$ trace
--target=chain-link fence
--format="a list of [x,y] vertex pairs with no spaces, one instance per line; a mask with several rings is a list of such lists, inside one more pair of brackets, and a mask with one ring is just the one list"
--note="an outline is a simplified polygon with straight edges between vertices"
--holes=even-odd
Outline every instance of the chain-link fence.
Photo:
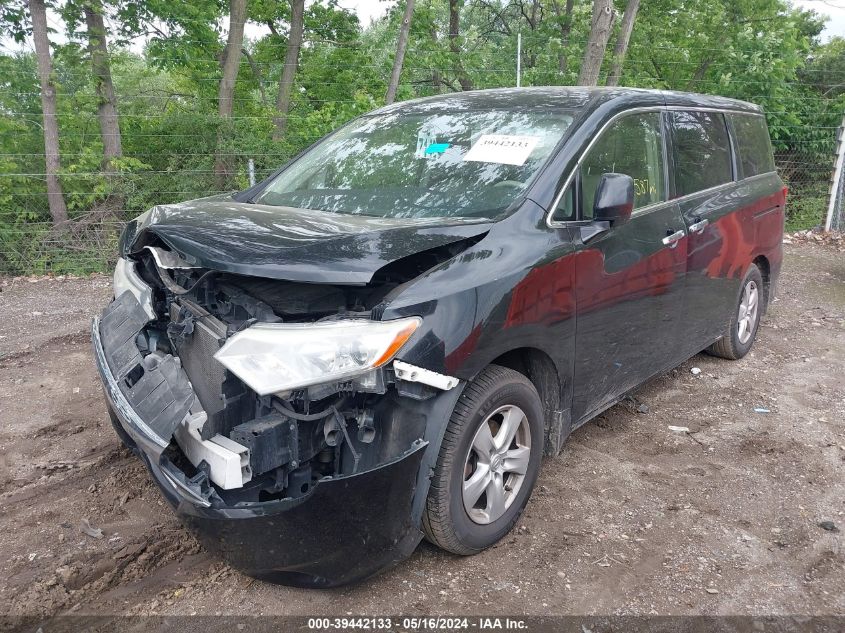
[[[43,274],[82,274],[95,271],[110,271],[115,263],[118,238],[126,221],[147,209],[141,207],[121,209],[109,214],[92,213],[75,218],[65,225],[55,226],[50,222],[20,222],[0,227],[0,275]],[[836,147],[835,130],[830,130],[829,152],[819,151],[818,144],[813,152],[789,151],[776,153],[776,167],[789,189],[788,209],[791,219],[786,228],[806,228],[823,224],[828,213],[829,202],[834,195],[834,201],[829,230],[845,231],[845,169],[840,170],[836,186],[831,186]],[[175,192],[162,190],[163,201],[176,196],[189,199],[218,192],[210,189],[191,191],[186,189]],[[250,158],[243,156],[232,157],[232,164],[236,170],[246,172]],[[268,175],[272,170],[268,168],[259,171],[258,178]]]
[[789,190],[787,205],[788,218],[787,223],[787,230],[794,229],[812,228],[823,223],[828,204],[831,173],[834,159],[834,131],[831,130],[831,138],[829,144],[829,151],[821,153],[816,152],[808,153],[794,150],[787,153],[776,152],[775,159],[777,169]]
[[[61,158],[60,178],[71,221],[57,226],[49,221],[39,88],[32,58],[0,56],[0,159],[0,275],[87,273],[112,269],[119,235],[124,223],[156,204],[166,204],[248,187],[253,163],[255,179],[261,180],[303,148],[346,121],[383,104],[384,80],[394,53],[392,38],[381,48],[371,48],[360,64],[353,59],[363,45],[314,44],[301,63],[302,80],[297,79],[283,137],[273,141],[276,113],[270,92],[282,63],[243,59],[241,73],[248,73],[234,96],[234,114],[223,123],[217,113],[218,59],[195,59],[192,63],[209,62],[208,70],[196,71],[189,81],[178,73],[159,69],[167,60],[128,54],[112,65],[124,155],[112,165],[118,174],[104,177],[97,116],[97,101],[86,64],[57,68]],[[827,214],[843,99],[818,89],[818,78],[810,73],[789,84],[798,96],[778,101],[767,77],[738,79],[728,71],[745,72],[748,68],[724,56],[718,78],[706,78],[686,62],[667,57],[660,68],[650,63],[641,68],[634,62],[622,82],[643,87],[667,87],[658,70],[676,73],[671,82],[683,89],[773,104],[767,111],[778,171],[789,188],[787,230],[823,225]],[[471,79],[473,88],[507,87],[515,85],[516,59],[463,61],[461,65],[439,51],[410,47],[398,94],[402,98],[457,92]],[[524,53],[522,85],[551,83],[563,62],[557,53],[544,59],[544,41],[528,40],[542,54]],[[649,61],[652,52],[669,55],[675,48],[646,42],[632,45],[632,51]],[[839,185],[834,228],[842,230],[842,189]],[[699,55],[721,55],[713,48],[699,48]],[[697,70],[712,71],[705,61]]]
[[112,270],[116,260],[118,239],[126,222],[111,219],[93,219],[81,222],[74,220],[60,227],[48,222],[21,223],[4,228],[0,258],[0,275],[45,274],[81,274],[98,271],[105,272]]

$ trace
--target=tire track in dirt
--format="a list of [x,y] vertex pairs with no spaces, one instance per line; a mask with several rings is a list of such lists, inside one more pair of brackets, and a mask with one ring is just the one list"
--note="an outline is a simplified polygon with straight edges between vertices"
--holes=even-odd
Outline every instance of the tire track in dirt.
[[[101,450],[97,458],[66,474],[31,484],[23,490],[0,496],[0,514],[24,533],[50,520],[59,521],[56,554],[49,557],[51,570],[41,568],[39,573],[31,573],[29,555],[16,561],[9,570],[11,581],[4,592],[4,601],[8,601],[7,613],[14,615],[33,614],[47,616],[103,596],[110,589],[146,578],[161,568],[200,552],[199,545],[163,507],[163,512],[150,512],[148,507],[158,507],[163,501],[139,461],[126,449],[110,446]],[[103,529],[104,538],[96,539],[79,532],[79,521],[92,516],[98,517],[91,523]],[[134,482],[128,493],[126,482]]]
[[[0,561],[2,573],[7,579],[0,594],[0,609],[4,614],[48,616],[94,601],[100,602],[114,588],[132,585],[200,552],[199,545],[175,519],[139,459],[119,444],[105,413],[100,386],[88,351],[89,339],[85,331],[53,337],[36,349],[20,352],[0,360],[0,390],[10,390],[0,402],[0,409],[14,421],[0,429],[0,441],[5,459],[13,462],[0,486],[0,509],[5,533]],[[104,531],[104,537],[95,540],[78,529],[83,518]],[[26,416],[40,418],[32,433],[19,433]],[[167,573],[157,578],[166,587]],[[75,387],[55,389],[68,383]]]

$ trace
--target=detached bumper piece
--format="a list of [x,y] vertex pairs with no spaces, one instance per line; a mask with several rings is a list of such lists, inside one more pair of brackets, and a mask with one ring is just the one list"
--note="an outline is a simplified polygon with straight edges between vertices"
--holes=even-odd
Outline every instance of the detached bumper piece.
[[186,416],[195,398],[190,383],[173,356],[150,355],[143,359],[135,340],[149,319],[141,306],[130,292],[125,292],[104,311],[102,320],[95,318],[92,327],[92,341],[95,357],[109,403],[123,423],[123,429],[137,447],[158,457],[168,444],[176,427]]

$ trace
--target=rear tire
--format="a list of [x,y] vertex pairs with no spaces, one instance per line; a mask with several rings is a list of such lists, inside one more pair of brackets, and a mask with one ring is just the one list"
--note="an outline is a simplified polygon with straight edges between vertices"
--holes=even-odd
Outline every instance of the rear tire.
[[744,278],[734,311],[723,336],[707,349],[708,353],[726,359],[737,360],[745,356],[750,350],[754,342],[762,314],[765,310],[765,294],[762,276],[757,266],[752,263]]
[[443,439],[431,483],[422,520],[424,533],[430,542],[452,553],[464,555],[475,554],[493,545],[510,531],[523,511],[538,476],[544,439],[543,410],[539,396],[533,384],[521,373],[492,364],[466,387],[452,414]]

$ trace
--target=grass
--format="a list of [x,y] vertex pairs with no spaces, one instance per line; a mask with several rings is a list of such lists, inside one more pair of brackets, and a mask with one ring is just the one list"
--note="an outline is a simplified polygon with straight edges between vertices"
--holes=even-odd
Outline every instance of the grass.
[[813,228],[824,223],[828,205],[829,197],[828,189],[826,185],[815,184],[807,187],[794,186],[790,188],[786,206],[786,231],[791,232]]

